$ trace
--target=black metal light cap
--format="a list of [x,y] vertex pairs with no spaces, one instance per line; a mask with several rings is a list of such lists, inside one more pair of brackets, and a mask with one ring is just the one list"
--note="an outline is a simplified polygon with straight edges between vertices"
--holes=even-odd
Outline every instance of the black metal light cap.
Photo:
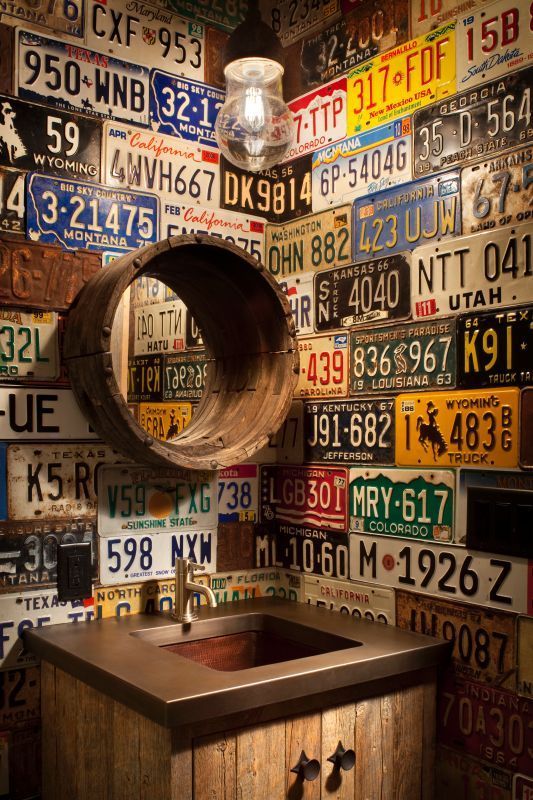
[[284,61],[283,48],[279,39],[270,26],[262,20],[257,0],[249,0],[246,18],[231,34],[224,50],[223,65],[224,67],[233,61],[244,58],[253,57],[267,58],[283,65]]

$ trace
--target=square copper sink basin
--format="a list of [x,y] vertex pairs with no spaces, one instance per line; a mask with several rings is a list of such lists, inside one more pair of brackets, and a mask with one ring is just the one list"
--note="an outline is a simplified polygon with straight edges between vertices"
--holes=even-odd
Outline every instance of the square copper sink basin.
[[266,614],[250,614],[245,617],[226,617],[215,620],[193,622],[180,637],[175,630],[140,631],[135,634],[165,651],[178,655],[214,670],[232,672],[280,663],[359,646],[363,644],[297,623]]

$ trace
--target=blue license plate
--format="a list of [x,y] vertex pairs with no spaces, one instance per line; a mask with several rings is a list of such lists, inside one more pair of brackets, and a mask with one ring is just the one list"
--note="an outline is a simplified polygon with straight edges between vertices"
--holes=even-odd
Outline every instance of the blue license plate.
[[34,173],[29,176],[27,191],[27,239],[60,245],[65,249],[114,250],[127,251],[159,240],[159,200],[155,195],[111,188],[97,184],[51,177]]
[[423,243],[436,242],[461,233],[461,207],[459,170],[412,182],[401,187],[380,192],[354,201],[353,208],[353,255],[355,261],[411,250]]
[[161,70],[153,69],[150,76],[150,113],[152,125],[158,123],[158,133],[165,133],[193,141],[216,146],[214,125],[219,109],[224,104],[225,93],[201,82],[174,76]]

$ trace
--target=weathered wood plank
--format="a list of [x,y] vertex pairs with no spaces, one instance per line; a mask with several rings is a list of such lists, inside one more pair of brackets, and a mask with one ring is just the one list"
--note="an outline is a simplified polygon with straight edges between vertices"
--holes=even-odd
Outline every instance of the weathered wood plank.
[[322,799],[327,800],[353,800],[355,788],[355,774],[358,764],[349,772],[336,769],[327,759],[334,753],[340,740],[345,750],[355,749],[355,704],[351,703],[325,710],[322,715],[322,754],[321,758],[322,770],[321,774],[322,790]]
[[391,777],[389,773],[392,762],[392,746],[393,742],[391,718],[390,696],[367,699],[356,704],[355,749],[356,753],[355,782],[355,800],[392,800],[391,795],[386,793],[390,785]]
[[112,754],[108,745],[107,735],[103,734],[111,729],[112,721],[112,701],[86,684],[76,680],[77,703],[78,709],[77,718],[78,770],[77,784],[80,798],[98,797],[102,800],[111,800],[111,782],[110,777],[113,767],[109,762]]
[[421,800],[434,800],[435,794],[435,765],[436,743],[436,676],[433,676],[433,680],[428,682],[423,685],[423,722],[422,751]]
[[285,761],[283,755],[285,751],[285,721],[280,721],[240,730],[236,736],[237,770],[237,800],[272,800],[285,797]]
[[287,797],[309,800],[320,800],[321,792],[321,779],[320,775],[313,781],[303,781],[294,773],[290,771],[299,761],[302,749],[310,759],[316,759],[321,763],[321,713],[289,718],[286,722],[286,755],[285,772]]
[[391,797],[395,800],[421,800],[421,785],[423,738],[423,686],[416,686],[395,693],[393,697],[394,741],[393,756],[394,791]]
[[137,714],[140,742],[139,750],[140,770],[140,800],[175,800],[172,794],[171,771],[171,730],[163,727]]
[[78,729],[77,720],[79,711],[78,694],[79,681],[56,667],[56,718],[55,722],[57,742],[56,794],[54,800],[71,800],[75,797],[81,799],[79,784],[79,768],[78,757],[80,750],[78,742]]
[[110,701],[112,705],[112,732],[111,741],[106,737],[112,748],[113,769],[111,774],[112,790],[112,800],[140,800],[140,742],[138,721],[139,715],[118,702]]
[[56,784],[57,762],[56,725],[56,706],[55,667],[48,662],[43,661],[41,665],[41,707],[42,729],[42,794],[43,800],[53,800],[57,797]]
[[175,730],[171,732],[171,782],[173,794],[170,800],[193,800],[193,742],[189,735],[185,733],[181,734]]
[[237,797],[236,790],[236,736],[231,734],[220,734],[212,736],[203,737],[194,742],[194,766],[193,770],[194,780],[194,800],[233,800]]

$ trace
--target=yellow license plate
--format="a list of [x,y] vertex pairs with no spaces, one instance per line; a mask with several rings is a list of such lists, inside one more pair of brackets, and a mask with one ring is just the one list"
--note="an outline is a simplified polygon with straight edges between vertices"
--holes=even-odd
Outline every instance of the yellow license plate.
[[518,466],[519,414],[519,388],[497,390],[442,392],[427,394],[401,394],[396,399],[396,461],[398,465],[419,465],[456,467],[513,468]]
[[293,395],[297,398],[316,398],[343,397],[348,394],[348,332],[326,336],[317,336],[299,339],[298,346],[300,361],[299,379]]
[[191,421],[193,407],[191,402],[183,402],[181,403],[139,403],[139,423],[148,434],[157,439],[163,441],[167,441],[178,435]]
[[455,22],[451,22],[437,29],[381,54],[355,68],[348,76],[347,122],[348,136],[411,114],[418,109],[456,92],[455,63]]

